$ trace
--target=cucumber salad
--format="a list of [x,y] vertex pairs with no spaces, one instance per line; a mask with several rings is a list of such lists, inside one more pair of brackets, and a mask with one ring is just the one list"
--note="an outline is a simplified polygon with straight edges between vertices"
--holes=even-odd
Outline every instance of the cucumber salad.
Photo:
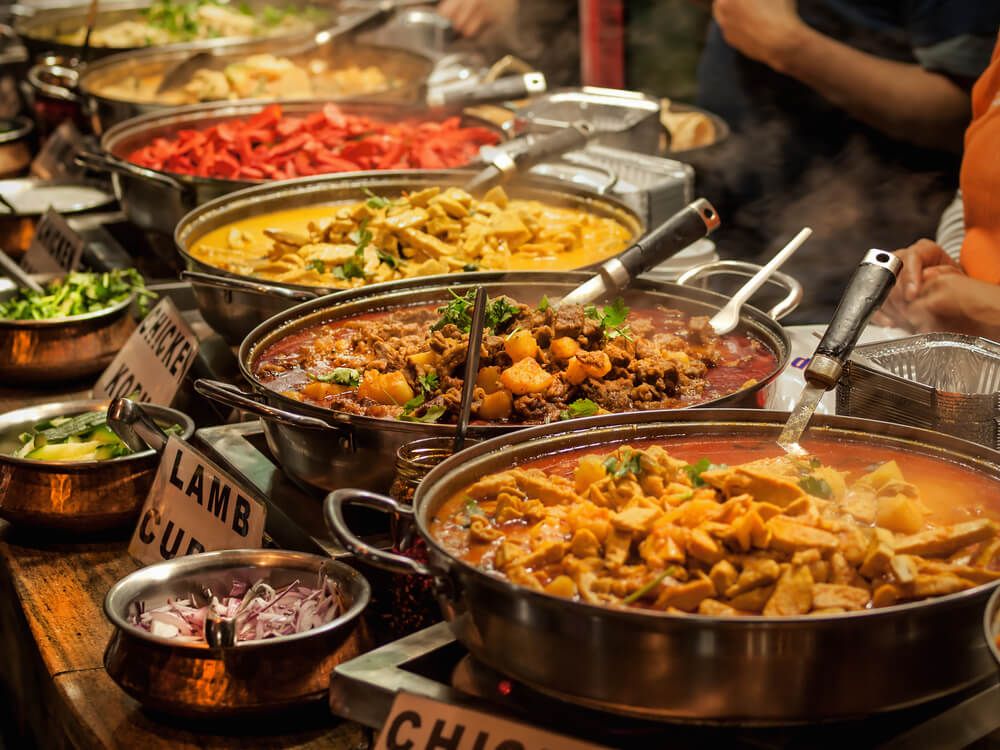
[[[56,417],[36,424],[31,431],[20,434],[21,447],[11,455],[18,458],[47,461],[102,461],[131,455],[132,451],[113,431],[107,423],[107,411],[92,411],[69,417]],[[161,425],[168,434],[181,434],[182,430],[179,424],[165,426]]]

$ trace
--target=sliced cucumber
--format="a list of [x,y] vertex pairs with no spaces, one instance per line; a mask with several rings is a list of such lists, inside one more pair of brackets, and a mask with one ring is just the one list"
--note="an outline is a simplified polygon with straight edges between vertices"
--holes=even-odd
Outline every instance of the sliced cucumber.
[[110,427],[105,424],[98,427],[89,433],[88,440],[111,444],[121,442],[119,438]]
[[35,449],[26,455],[28,459],[52,461],[65,461],[94,460],[96,449],[102,445],[95,441],[84,442],[50,443]]
[[127,446],[119,442],[117,443],[105,443],[98,446],[95,451],[95,460],[102,461],[130,455],[131,451]]

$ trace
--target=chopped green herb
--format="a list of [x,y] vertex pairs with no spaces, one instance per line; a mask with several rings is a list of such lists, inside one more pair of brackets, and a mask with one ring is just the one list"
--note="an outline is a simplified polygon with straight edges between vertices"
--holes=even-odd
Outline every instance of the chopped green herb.
[[599,413],[599,406],[590,399],[580,398],[570,403],[566,409],[560,413],[560,419],[569,419],[593,416]]
[[411,414],[417,408],[424,404],[426,400],[424,394],[419,394],[403,404],[403,415],[405,416]]
[[402,421],[425,423],[436,423],[445,413],[447,408],[442,405],[434,405],[427,408],[423,415],[417,416],[412,414],[412,412],[408,414],[404,412],[405,413],[398,418]]
[[475,499],[470,497],[465,497],[466,502],[463,509],[466,514],[471,515],[486,515]]
[[392,269],[397,269],[400,260],[391,254],[377,248],[377,255],[380,262],[386,264]]
[[834,491],[824,479],[812,476],[807,476],[799,481],[798,484],[804,491],[813,496],[828,499],[832,497]]
[[620,479],[631,473],[633,476],[638,477],[641,473],[641,456],[638,452],[626,451],[621,452],[618,456],[610,456],[604,460],[602,464],[608,473],[615,479]]
[[365,203],[370,208],[377,210],[384,208],[391,205],[391,201],[383,197],[379,196],[369,189],[364,187],[363,192],[368,198]]
[[439,377],[437,373],[432,371],[417,378],[419,386],[425,394],[430,394],[438,388],[439,384]]
[[700,487],[706,484],[700,475],[706,471],[726,468],[726,464],[714,464],[707,458],[703,458],[693,464],[690,464],[684,467],[684,471],[686,472],[694,487]]
[[628,604],[633,603],[648,594],[661,584],[663,580],[669,576],[676,575],[681,569],[676,566],[669,566],[669,567],[656,576],[656,577],[623,599],[623,603]]
[[[470,290],[461,296],[453,290],[449,290],[452,300],[437,309],[440,316],[439,320],[432,326],[432,330],[439,330],[449,323],[454,325],[464,332],[469,332],[471,325],[471,316],[475,301],[475,290]],[[497,333],[507,323],[516,317],[521,310],[504,296],[487,302],[485,318],[485,327]]]
[[624,325],[631,309],[625,305],[623,299],[618,297],[612,305],[604,306],[600,311],[595,305],[589,305],[584,308],[584,312],[587,317],[599,322],[606,338],[610,340],[621,337],[631,341],[631,332],[628,326]]
[[543,295],[537,307],[537,311],[543,312],[547,310],[551,307],[550,302],[547,296]]
[[321,274],[326,272],[326,265],[323,260],[318,259],[314,259],[309,262],[305,267],[309,270],[313,270]]
[[358,370],[352,368],[338,367],[331,372],[323,375],[310,375],[315,380],[321,382],[334,383],[340,385],[352,387],[357,387],[360,383],[360,374]]

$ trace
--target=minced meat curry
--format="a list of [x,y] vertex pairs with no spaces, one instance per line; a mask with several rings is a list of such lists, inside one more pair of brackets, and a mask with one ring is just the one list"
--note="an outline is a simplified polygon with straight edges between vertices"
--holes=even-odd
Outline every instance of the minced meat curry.
[[[685,406],[732,393],[772,374],[777,366],[775,355],[762,343],[743,334],[715,335],[706,319],[663,308],[632,311],[620,300],[606,306],[554,305],[544,299],[533,307],[501,296],[489,302],[472,412],[473,419],[495,423],[540,423],[601,413]],[[426,422],[455,423],[459,409],[473,295],[471,291],[443,305],[403,308],[310,326],[267,347],[251,366],[256,377],[267,387],[296,400],[352,414]]]

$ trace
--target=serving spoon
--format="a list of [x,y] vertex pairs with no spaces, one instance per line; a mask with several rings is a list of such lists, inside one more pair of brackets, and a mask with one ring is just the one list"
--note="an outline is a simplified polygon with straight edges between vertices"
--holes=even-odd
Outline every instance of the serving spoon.
[[724,335],[734,330],[738,325],[742,308],[752,296],[802,245],[812,235],[812,228],[804,228],[734,294],[728,303],[709,320],[709,325],[717,335]]
[[35,292],[44,293],[44,288],[37,282],[26,272],[4,251],[0,249],[0,268],[18,287],[28,289]]
[[868,321],[885,300],[895,283],[902,266],[898,257],[886,251],[871,249],[866,254],[850,279],[831,321],[804,372],[806,384],[778,439],[778,445],[790,455],[800,457],[809,453],[798,444],[824,394],[837,385],[844,367]]

